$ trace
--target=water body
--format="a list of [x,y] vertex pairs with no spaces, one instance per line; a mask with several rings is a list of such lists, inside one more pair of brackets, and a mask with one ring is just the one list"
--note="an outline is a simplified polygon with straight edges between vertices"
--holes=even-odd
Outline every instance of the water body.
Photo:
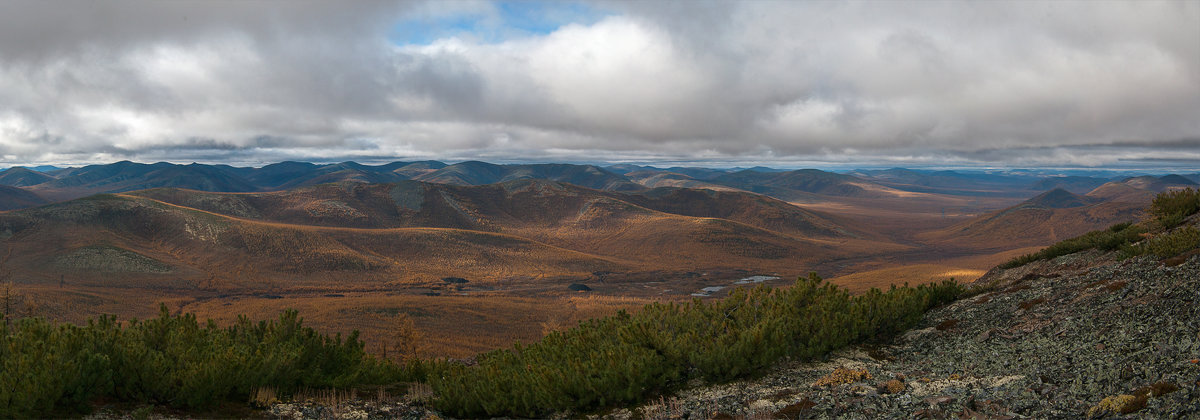
[[738,285],[751,284],[761,283],[767,281],[776,280],[780,278],[775,276],[771,276],[755,275],[757,276],[752,276],[741,279],[732,284]]

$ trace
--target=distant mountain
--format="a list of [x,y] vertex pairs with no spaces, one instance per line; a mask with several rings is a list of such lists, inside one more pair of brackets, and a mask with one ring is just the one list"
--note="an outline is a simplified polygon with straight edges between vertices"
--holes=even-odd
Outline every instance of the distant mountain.
[[20,209],[41,205],[47,203],[47,200],[32,192],[16,187],[0,185],[0,211]]
[[600,190],[623,191],[635,191],[644,188],[625,177],[596,166],[588,165],[551,164],[499,165],[474,161],[468,161],[444,167],[413,178],[419,181],[458,185],[483,185],[522,179],[542,179],[572,184]]
[[410,179],[458,185],[482,185],[520,179],[544,179],[575,184],[596,189],[618,191],[636,191],[644,188],[625,177],[595,166],[563,164],[498,165],[482,162],[467,162],[451,165],[435,161],[397,162],[381,165],[365,165],[353,162],[330,164],[316,164],[304,162],[283,162],[255,168],[197,164],[181,165],[161,162],[150,164],[123,161],[110,164],[60,169],[46,174],[19,167],[0,172],[0,185],[28,187],[44,197],[59,201],[72,199],[100,193],[115,193],[154,188],[181,188],[201,191],[236,192],[277,191],[322,184],[343,182],[392,183]]
[[625,194],[612,197],[658,211],[694,217],[722,218],[773,231],[792,235],[813,237],[818,236],[825,237],[856,236],[847,229],[814,212],[802,209],[780,200],[765,196],[737,191],[722,191],[707,189],[679,188],[656,188],[650,190]]
[[904,191],[974,196],[993,195],[1021,195],[1020,188],[1034,182],[1037,178],[1022,174],[963,173],[949,170],[930,171],[894,168],[885,170],[857,170],[848,174],[863,178],[882,185]]
[[25,167],[12,167],[0,173],[0,185],[19,187],[26,187],[41,184],[56,179],[53,177],[45,174]]
[[800,170],[776,173],[747,170],[726,174],[710,180],[715,184],[723,185],[767,195],[785,200],[789,200],[814,194],[847,197],[882,197],[895,195],[894,190],[854,176],[834,173],[813,169]]
[[256,191],[258,188],[237,175],[222,167],[198,164],[180,165],[166,163],[144,164],[125,161],[107,165],[92,165],[79,168],[69,168],[55,173],[56,179],[33,186],[33,190],[53,198],[66,199],[99,193],[127,191],[161,187],[172,187],[213,191],[241,192]]
[[1111,181],[1110,179],[1084,176],[1059,176],[1045,178],[1034,183],[1029,188],[1030,190],[1043,191],[1059,188],[1075,193],[1087,193],[1102,185]]
[[1159,177],[1149,176],[1144,176],[1129,178],[1122,181],[1124,183],[1139,188],[1161,192],[1172,188],[1187,187],[1195,187],[1197,183],[1183,176],[1172,174]]
[[618,164],[604,167],[604,169],[617,174],[624,175],[633,172],[646,171],[659,172],[663,170],[650,166],[643,166],[631,164]]
[[1132,202],[1106,199],[1099,197],[1079,195],[1059,188],[1041,194],[1009,208],[982,215],[947,228],[918,235],[924,239],[950,243],[962,248],[997,249],[1044,245],[1083,234],[1090,231],[1104,228],[1116,223],[1136,220],[1147,202]]
[[648,188],[670,187],[683,188],[698,188],[718,190],[738,190],[731,187],[715,184],[709,181],[699,180],[683,174],[654,170],[632,172],[624,174],[627,178],[636,183]]
[[662,170],[664,171],[681,174],[700,180],[711,180],[730,173],[731,171],[723,169],[702,168],[692,167],[671,167]]
[[1102,200],[1091,197],[1075,194],[1061,188],[1054,189],[1040,194],[1024,202],[1017,206],[1035,207],[1056,209],[1082,207],[1096,203]]
[[392,170],[392,172],[406,179],[411,179],[443,168],[447,166],[445,163],[437,161],[420,161],[418,162],[406,163]]
[[1158,193],[1172,189],[1185,188],[1197,188],[1197,183],[1185,177],[1178,175],[1166,175],[1161,177],[1149,176],[1143,176],[1127,178],[1120,181],[1116,181],[1103,184],[1086,195],[1112,201],[1121,201],[1148,204]]
[[757,166],[753,167],[747,168],[736,167],[730,169],[730,172],[735,172],[745,170],[753,171],[757,172],[774,173],[787,172],[790,170],[784,169],[778,169],[769,167],[761,166]]

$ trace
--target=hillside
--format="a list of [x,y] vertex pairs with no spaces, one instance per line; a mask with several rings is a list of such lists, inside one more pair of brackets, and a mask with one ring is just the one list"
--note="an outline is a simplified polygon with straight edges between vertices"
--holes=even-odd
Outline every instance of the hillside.
[[913,170],[901,168],[893,168],[885,170],[863,170],[855,171],[850,174],[882,185],[904,191],[969,196],[997,196],[1020,195],[1021,190],[1037,178],[1027,175],[980,173],[963,173],[946,170],[931,171],[927,170]]
[[782,172],[765,172],[753,170],[745,170],[718,176],[710,180],[712,183],[767,195],[788,201],[810,197],[816,195],[842,197],[875,198],[901,196],[903,192],[853,176],[812,169],[801,169],[801,170]]
[[635,191],[642,188],[623,176],[592,165],[547,164],[499,165],[475,161],[470,161],[447,166],[415,177],[414,180],[455,185],[483,185],[523,179],[541,179],[567,183],[600,190],[625,191]]
[[1200,314],[1196,291],[1200,289],[1200,258],[1194,257],[1179,265],[1167,265],[1147,257],[1121,262],[1113,254],[1089,251],[1009,270],[995,270],[975,282],[987,292],[926,313],[917,327],[887,345],[854,347],[835,354],[828,361],[817,363],[783,363],[763,378],[692,389],[630,410],[617,410],[606,418],[623,418],[641,412],[672,418],[712,417],[715,413],[752,418],[1012,418],[1182,418],[1200,417]]
[[185,287],[189,284],[222,283],[225,288],[261,287],[280,280],[296,286],[337,272],[365,284],[386,279],[416,281],[455,275],[494,279],[501,273],[492,266],[503,263],[513,272],[548,272],[581,275],[595,271],[616,269],[622,264],[510,235],[450,228],[362,229],[311,226],[253,221],[127,195],[104,195],[0,215],[0,231],[12,233],[6,242],[13,250],[12,266],[19,272],[36,273],[38,277],[63,276],[77,284],[132,285],[157,285],[161,287]]
[[0,185],[18,187],[25,187],[44,183],[53,180],[54,178],[41,172],[22,167],[13,167],[0,172]]
[[1177,175],[1168,175],[1160,177],[1148,176],[1133,177],[1107,183],[1099,186],[1086,195],[1110,201],[1120,201],[1136,203],[1147,203],[1157,194],[1164,191],[1197,186],[1198,184],[1184,177]]
[[1057,188],[1061,188],[1076,194],[1085,194],[1110,181],[1109,179],[1093,177],[1079,176],[1061,176],[1059,177],[1050,177],[1036,182],[1029,187],[1030,190],[1039,191],[1045,191]]
[[151,188],[168,187],[237,192],[258,190],[254,185],[219,166],[193,164],[189,165],[176,165],[167,163],[145,164],[124,161],[106,165],[92,165],[79,168],[69,168],[52,172],[53,179],[31,186],[30,189],[46,197],[58,200],[66,200],[99,193],[119,192]]
[[1012,207],[982,215],[949,227],[917,235],[923,240],[934,242],[952,243],[962,247],[979,248],[1014,248],[1024,246],[1044,245],[1117,223],[1136,220],[1150,200],[1132,202],[1102,199],[1098,197],[1078,195],[1062,189],[1055,189],[1041,194]]
[[738,190],[731,187],[715,184],[707,181],[696,179],[687,175],[671,172],[652,170],[632,172],[624,174],[627,178],[636,183],[648,188],[670,187],[685,188],[700,188],[718,190]]
[[0,211],[25,208],[44,204],[48,201],[34,193],[21,188],[0,185]]
[[61,201],[102,193],[116,193],[155,188],[181,188],[201,191],[234,192],[277,191],[337,182],[391,183],[412,179],[429,182],[457,185],[482,185],[522,179],[541,179],[570,183],[595,189],[617,191],[636,191],[644,188],[624,177],[592,165],[550,164],[501,165],[473,161],[449,165],[437,161],[395,162],[382,165],[366,165],[353,162],[318,164],[303,162],[283,162],[255,168],[197,164],[181,165],[162,162],[149,164],[124,161],[110,164],[61,169],[43,173],[19,167],[0,172],[0,185],[27,187],[45,197]]
[[1056,209],[1060,209],[1082,207],[1097,203],[1101,201],[1091,197],[1075,194],[1061,188],[1055,188],[1031,198],[1020,205],[1024,207],[1035,207]]
[[[773,199],[747,193],[678,189],[658,189],[632,193],[605,192],[543,180],[520,180],[484,186],[459,186],[408,181],[395,184],[340,183],[269,193],[212,193],[173,189],[154,189],[119,195],[104,195],[0,215],[0,231],[13,232],[14,264],[40,276],[66,275],[90,284],[88,268],[123,266],[102,261],[107,256],[132,264],[121,280],[140,284],[161,276],[177,283],[221,278],[235,288],[281,281],[303,284],[333,275],[368,284],[386,279],[393,283],[412,283],[454,276],[489,282],[534,276],[589,278],[593,272],[692,271],[715,269],[792,270],[818,258],[864,252],[831,246],[830,240],[872,243],[824,216]],[[91,246],[110,250],[76,263]],[[147,271],[132,261],[144,261],[160,269]],[[228,266],[244,267],[251,274],[230,272]]]

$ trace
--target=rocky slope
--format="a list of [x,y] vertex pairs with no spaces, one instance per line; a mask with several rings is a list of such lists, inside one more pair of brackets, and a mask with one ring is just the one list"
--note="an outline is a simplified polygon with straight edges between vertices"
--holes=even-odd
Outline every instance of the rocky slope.
[[1112,256],[1093,251],[1069,255],[1009,270],[994,270],[976,283],[990,291],[929,312],[918,328],[879,348],[854,348],[837,353],[824,363],[790,363],[759,379],[691,390],[633,410],[621,410],[604,416],[612,418],[666,417],[681,418],[747,417],[752,418],[1080,418],[1117,416],[1127,418],[1200,418],[1200,256],[1173,267],[1145,258],[1117,262]]

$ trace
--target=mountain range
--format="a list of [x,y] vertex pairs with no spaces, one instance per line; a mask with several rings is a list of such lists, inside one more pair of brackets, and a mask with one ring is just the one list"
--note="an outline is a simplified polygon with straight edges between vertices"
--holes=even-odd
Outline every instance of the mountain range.
[[[1084,176],[1042,176],[1025,173],[966,173],[951,171],[927,171],[898,168],[883,170],[860,170],[838,173],[813,169],[783,170],[760,167],[741,170],[675,167],[662,169],[649,166],[617,165],[606,167],[570,164],[514,164],[502,165],[473,161],[450,164],[436,161],[396,162],[380,165],[367,165],[351,162],[320,164],[301,162],[283,162],[256,168],[222,165],[154,163],[147,164],[124,161],[109,164],[67,168],[43,167],[33,168],[15,167],[0,171],[0,185],[21,188],[45,200],[28,198],[7,206],[11,209],[47,201],[62,201],[100,193],[115,193],[162,187],[219,192],[252,192],[277,191],[337,182],[391,183],[408,180],[455,185],[484,185],[522,179],[542,179],[608,191],[635,191],[659,187],[674,187],[748,191],[794,202],[814,199],[812,195],[871,198],[903,196],[907,193],[925,193],[967,197],[1025,197],[1059,187],[1081,195],[1110,182],[1135,183],[1133,189],[1149,191],[1159,189],[1154,182],[1178,185],[1193,183],[1200,174],[1176,175],[1166,181],[1146,176],[1114,179]],[[1128,194],[1130,190],[1118,188],[1111,195]]]
[[354,327],[385,338],[399,313],[408,314],[426,331],[467,328],[439,336],[438,351],[461,356],[541,335],[540,323],[559,325],[649,300],[719,296],[735,282],[790,278],[816,271],[853,291],[896,283],[975,278],[997,263],[1064,238],[1134,219],[1158,191],[1196,186],[1187,176],[1081,177],[893,169],[838,173],[819,170],[723,169],[618,165],[447,163],[422,161],[379,165],[286,162],[252,168],[218,165],[122,162],[73,168],[11,168],[0,173],[0,269],[45,310],[71,318],[110,313],[125,317],[153,316],[151,301],[164,301],[217,317],[234,309],[241,313],[305,306],[312,322],[344,332]]

